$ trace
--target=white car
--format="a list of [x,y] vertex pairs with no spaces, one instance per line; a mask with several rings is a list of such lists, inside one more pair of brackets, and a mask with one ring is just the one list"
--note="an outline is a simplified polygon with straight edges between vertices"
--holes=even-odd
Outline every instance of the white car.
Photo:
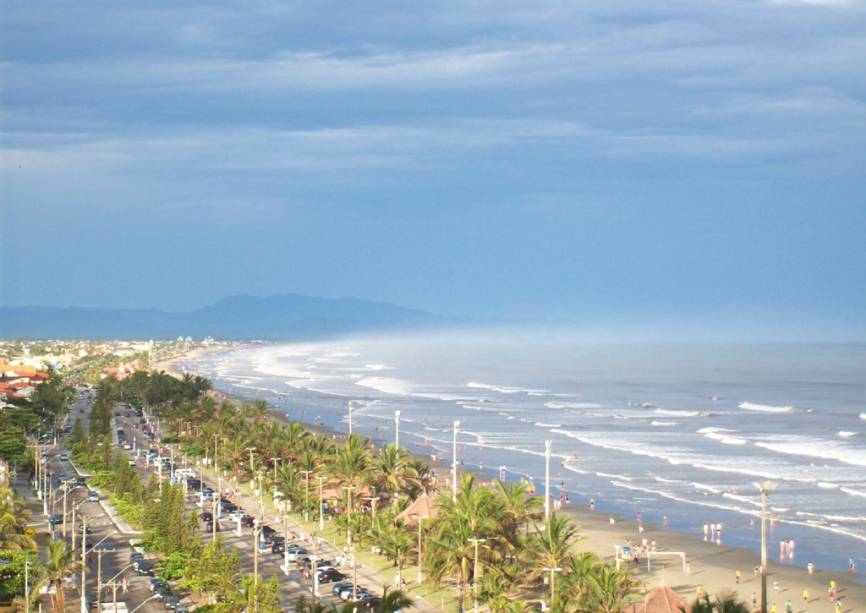
[[237,509],[239,510],[232,511],[229,515],[230,520],[234,522],[238,522],[245,514],[245,512],[241,509]]
[[128,442],[123,444],[123,449],[126,450],[130,450],[132,449],[132,445]]

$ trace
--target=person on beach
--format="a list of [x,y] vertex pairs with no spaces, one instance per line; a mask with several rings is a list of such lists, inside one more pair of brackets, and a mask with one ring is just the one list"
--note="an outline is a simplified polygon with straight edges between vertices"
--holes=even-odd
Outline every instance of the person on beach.
[[807,569],[808,573],[810,576],[814,575],[815,570],[815,566],[813,562],[809,561],[807,565]]
[[777,606],[775,602],[773,602],[771,603],[770,612],[773,613],[777,613]]
[[789,598],[786,602],[785,609],[786,613],[793,613],[793,607],[792,603],[790,599]]
[[852,575],[856,573],[856,567],[855,562],[853,558],[849,558],[848,567],[849,571]]
[[[594,511],[595,507],[595,502],[594,498],[590,498],[589,505],[589,507],[590,511]],[[853,561],[852,559],[850,564],[849,562],[849,569],[852,563],[853,565]]]
[[831,579],[828,591],[828,596],[832,603],[836,601],[837,591],[836,581]]
[[735,575],[735,580],[736,584],[740,584],[741,574],[742,573],[738,570],[736,570]]
[[808,602],[809,597],[809,593],[808,589],[803,589],[802,594],[804,604],[807,604]]
[[757,596],[756,592],[753,591],[751,595],[751,601],[753,610],[757,607]]

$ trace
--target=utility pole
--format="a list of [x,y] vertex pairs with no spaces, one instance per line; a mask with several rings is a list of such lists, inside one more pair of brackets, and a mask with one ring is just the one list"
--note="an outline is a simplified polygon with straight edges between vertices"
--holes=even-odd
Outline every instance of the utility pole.
[[254,541],[254,587],[255,591],[254,610],[258,611],[258,601],[259,597],[258,590],[258,556],[260,545],[259,540],[262,529],[260,524],[256,524],[253,529]]
[[350,437],[353,433],[353,401],[349,399],[348,406],[348,433]]
[[25,613],[30,613],[30,596],[29,577],[29,573],[30,561],[27,557],[24,564],[25,574],[24,578],[25,588]]
[[478,613],[478,572],[479,544],[487,541],[485,538],[471,538],[467,539],[474,544],[474,554],[473,577],[473,607],[474,613]]
[[253,452],[258,448],[254,447],[249,447],[245,449],[249,452],[250,460],[250,472],[253,473],[254,471],[254,459]]
[[86,593],[86,525],[87,523],[86,518],[82,517],[82,524],[84,527],[82,534],[81,563],[82,568],[81,573],[81,588],[80,592],[81,596],[81,600],[80,613],[88,613]]
[[544,511],[545,522],[548,520],[550,513],[550,470],[551,448],[551,441],[546,439],[545,444],[545,488]]
[[460,424],[460,420],[455,420],[453,423],[453,454],[452,477],[452,500],[456,502],[457,492],[457,479],[458,469],[457,446],[457,437]]
[[96,549],[97,557],[97,603],[101,602],[101,593],[102,587],[101,583],[102,571],[102,557],[103,549]]
[[347,490],[347,531],[346,533],[347,545],[352,545],[351,525],[353,504],[353,492],[356,487],[357,486],[351,485],[343,487]]
[[352,559],[352,568],[353,572],[352,587],[352,598],[353,602],[357,601],[357,567],[355,553],[355,547],[354,543],[351,547]]
[[278,464],[281,458],[277,457],[270,458],[273,462],[274,474],[273,493],[272,498],[275,504],[277,488],[277,482],[278,476],[277,474]]
[[67,497],[69,480],[65,480],[62,482],[63,488],[63,505],[62,528],[62,536],[65,540],[66,536],[67,516]]

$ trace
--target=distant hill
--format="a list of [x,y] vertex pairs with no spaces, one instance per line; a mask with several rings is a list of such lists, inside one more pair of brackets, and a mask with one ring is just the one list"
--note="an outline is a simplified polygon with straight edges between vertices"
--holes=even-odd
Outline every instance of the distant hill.
[[460,323],[459,319],[443,317],[391,304],[352,298],[335,299],[287,294],[267,297],[258,297],[243,295],[228,297],[215,304],[194,311],[170,312],[153,309],[109,309],[105,308],[28,306],[20,307],[0,307],[0,338],[175,338],[182,335],[196,337],[211,336],[224,339],[288,339],[329,337],[349,333],[444,326]]

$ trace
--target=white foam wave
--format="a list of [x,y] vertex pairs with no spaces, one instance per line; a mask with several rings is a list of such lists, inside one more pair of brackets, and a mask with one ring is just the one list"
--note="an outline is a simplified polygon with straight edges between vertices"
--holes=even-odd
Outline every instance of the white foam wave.
[[860,413],[859,417],[863,420],[866,420],[866,413]]
[[794,407],[790,405],[778,406],[753,403],[744,401],[739,404],[739,408],[746,410],[770,413],[787,413],[793,411]]
[[611,479],[618,479],[624,481],[633,481],[630,477],[618,474],[614,474],[602,472],[596,472],[597,476],[603,477]]
[[733,430],[716,427],[708,427],[698,430],[697,432],[704,435],[707,438],[729,445],[743,445],[748,444],[746,440],[741,438],[735,437],[724,433],[729,432],[736,432]]
[[651,420],[650,425],[658,427],[669,427],[678,425],[678,422],[671,421]]
[[653,478],[657,481],[661,483],[672,484],[682,484],[686,482],[676,479],[672,479],[664,478],[653,474]]
[[866,498],[866,491],[861,491],[853,489],[849,487],[841,487],[839,490],[849,495]]
[[365,364],[365,369],[372,371],[394,370],[394,367],[383,364]]
[[699,490],[703,491],[707,491],[716,494],[720,494],[724,491],[717,487],[709,485],[696,482],[692,482],[692,486]]
[[534,425],[540,427],[554,428],[558,428],[561,427],[561,424],[553,424],[542,422],[535,422]]
[[534,389],[509,386],[501,386],[471,381],[465,386],[472,389],[481,389],[498,392],[504,394],[516,394],[539,395],[545,395],[549,393],[547,390]]
[[587,402],[558,402],[552,401],[544,404],[545,407],[552,409],[572,409],[576,410],[587,409],[596,409],[603,408],[603,405],[597,403]]
[[373,389],[387,394],[407,396],[411,394],[411,388],[409,383],[401,379],[382,377],[369,377],[356,381],[354,384]]
[[678,417],[696,417],[700,415],[700,411],[677,410],[673,410],[656,408],[654,413],[665,416]]
[[866,467],[866,454],[862,449],[853,447],[837,442],[792,435],[769,442],[756,442],[757,446],[779,453],[790,455],[796,455],[836,461],[847,464]]
[[844,438],[850,438],[855,436],[859,433],[855,431],[839,431],[837,436]]

